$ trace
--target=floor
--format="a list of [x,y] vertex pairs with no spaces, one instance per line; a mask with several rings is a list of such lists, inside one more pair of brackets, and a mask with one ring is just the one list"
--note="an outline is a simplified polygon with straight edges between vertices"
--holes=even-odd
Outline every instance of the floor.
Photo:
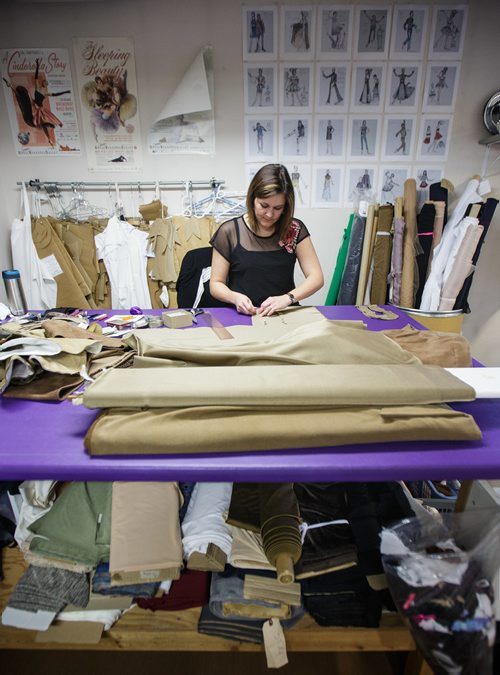
[[[38,675],[86,675],[90,673],[105,673],[109,675],[142,675],[155,672],[163,672],[169,675],[267,675],[275,671],[267,669],[264,655],[252,653],[243,654],[219,653],[196,654],[192,653],[175,654],[170,652],[131,652],[127,653],[56,651],[28,651],[0,650],[0,671],[6,675],[27,675],[34,672]],[[328,675],[403,675],[405,655],[396,653],[386,654],[382,653],[326,654],[293,653],[288,655],[289,663],[278,671],[284,675],[302,675],[315,672]]]

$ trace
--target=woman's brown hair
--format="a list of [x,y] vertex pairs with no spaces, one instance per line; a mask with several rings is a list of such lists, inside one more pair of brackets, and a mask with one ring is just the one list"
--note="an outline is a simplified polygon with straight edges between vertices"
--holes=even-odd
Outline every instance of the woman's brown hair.
[[283,194],[285,198],[285,203],[283,211],[279,219],[276,224],[277,231],[280,239],[284,239],[293,217],[295,202],[293,185],[288,170],[281,164],[268,164],[261,167],[254,176],[250,184],[247,194],[246,201],[247,215],[250,227],[255,232],[258,226],[254,206],[254,201],[256,198],[265,199],[278,194]]

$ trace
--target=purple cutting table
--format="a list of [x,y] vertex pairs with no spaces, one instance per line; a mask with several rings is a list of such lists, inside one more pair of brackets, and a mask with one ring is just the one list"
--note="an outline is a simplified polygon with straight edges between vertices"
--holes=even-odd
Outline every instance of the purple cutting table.
[[[68,402],[52,403],[15,400],[0,397],[0,480],[51,479],[65,480],[186,481],[274,482],[287,481],[369,481],[433,479],[500,479],[500,400],[482,400],[454,406],[472,414],[484,434],[481,442],[398,442],[379,444],[350,445],[328,448],[288,449],[251,453],[151,456],[89,457],[83,446],[83,437],[98,412]],[[389,321],[365,318],[354,306],[319,307],[328,319],[353,319],[365,321],[370,330],[399,328],[409,323],[421,328],[417,322],[400,310],[391,307],[398,315],[397,319]],[[211,313],[227,326],[250,323],[250,319],[231,309],[210,309]],[[208,325],[206,317],[199,315],[198,326]]]

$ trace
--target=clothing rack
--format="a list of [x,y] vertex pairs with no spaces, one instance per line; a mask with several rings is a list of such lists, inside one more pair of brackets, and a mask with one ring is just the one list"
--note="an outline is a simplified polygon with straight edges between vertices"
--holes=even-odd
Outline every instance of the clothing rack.
[[[157,186],[161,188],[185,188],[187,184],[194,187],[199,187],[213,189],[224,184],[224,181],[212,177],[210,180],[200,181],[187,181],[183,180],[167,181],[85,181],[41,181],[37,179],[26,181],[26,185],[31,188],[38,189],[42,189],[47,186],[48,187],[56,186],[60,188],[72,189],[76,186],[83,188],[97,188],[108,189],[115,186],[122,188],[137,189],[148,188],[155,189]],[[23,184],[20,180],[16,184],[19,188]]]

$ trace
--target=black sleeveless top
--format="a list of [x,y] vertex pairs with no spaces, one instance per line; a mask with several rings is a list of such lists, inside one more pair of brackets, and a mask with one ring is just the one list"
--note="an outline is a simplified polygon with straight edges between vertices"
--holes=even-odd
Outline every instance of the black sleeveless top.
[[[257,308],[267,297],[285,294],[294,288],[294,270],[296,259],[295,250],[290,251],[284,246],[279,244],[279,235],[259,236],[252,232],[245,222],[242,216],[222,224],[209,242],[230,264],[227,286],[232,290],[247,295]],[[297,243],[310,235],[303,221],[293,218],[299,229],[296,239]]]

